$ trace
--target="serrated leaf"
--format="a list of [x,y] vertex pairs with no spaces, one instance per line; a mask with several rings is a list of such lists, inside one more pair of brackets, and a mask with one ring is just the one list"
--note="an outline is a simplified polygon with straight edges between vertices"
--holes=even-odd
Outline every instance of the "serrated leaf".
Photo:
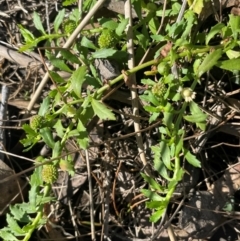
[[157,190],[161,192],[165,191],[164,190],[164,188],[152,178],[148,176],[143,173],[141,173],[141,175],[144,179],[151,187],[152,189]]
[[40,133],[42,137],[44,142],[51,148],[53,149],[55,144],[54,137],[53,139],[53,134],[50,128],[49,127],[45,127],[45,128],[40,129],[39,133]]
[[91,49],[95,50],[98,48],[93,44],[94,43],[87,38],[88,37],[83,36],[81,42],[81,46]]
[[165,198],[163,197],[162,197],[155,192],[152,191],[147,189],[141,189],[141,192],[147,197],[151,200],[156,201],[161,201]]
[[8,225],[11,230],[12,233],[16,236],[21,236],[25,234],[25,233],[20,227],[18,224],[11,215],[7,214],[7,221]]
[[46,33],[43,27],[41,18],[40,17],[38,14],[39,13],[34,12],[33,15],[33,21],[36,28],[37,29],[43,34],[45,35]]
[[209,70],[215,65],[216,65],[218,60],[221,58],[223,51],[220,49],[216,49],[218,50],[215,50],[206,56],[202,63],[200,65],[198,69],[198,72],[196,73],[199,77],[203,74]]
[[76,95],[77,95],[80,99],[81,95],[82,90],[81,92],[83,82],[85,81],[85,77],[87,72],[87,68],[86,66],[82,66],[80,67],[76,70],[73,73],[71,77],[71,87]]
[[78,135],[77,141],[79,145],[79,147],[85,150],[87,149],[89,142],[88,134],[86,129],[81,121],[79,120],[78,122],[77,129],[79,133],[79,137]]
[[123,32],[124,32],[129,21],[128,19],[123,19],[118,25],[116,29],[116,33],[118,36],[122,36]]
[[69,50],[65,49],[61,49],[60,52],[62,56],[65,60],[70,61],[72,63],[81,64],[81,63],[77,56],[70,52]]
[[21,207],[20,209],[17,205],[11,206],[10,204],[10,211],[13,216],[15,220],[22,221],[22,219],[26,213],[25,212]]
[[53,71],[49,71],[49,74],[53,81],[57,83],[64,83],[65,81],[59,74]]
[[150,221],[155,223],[156,222],[160,219],[165,212],[166,211],[166,207],[164,207],[160,209],[153,213],[154,214],[150,217]]
[[101,120],[115,120],[115,117],[113,113],[103,104],[99,101],[94,99],[91,100],[93,111],[94,109],[94,114],[98,116]]
[[206,44],[207,46],[209,42],[216,34],[217,34],[222,32],[222,28],[226,26],[222,23],[219,23],[217,24],[210,29],[210,31],[207,35],[205,40]]
[[36,168],[35,169],[32,175],[31,176],[30,181],[30,185],[33,186],[39,186],[43,184],[41,183],[43,183],[41,174],[42,166]]
[[58,136],[62,138],[65,132],[65,128],[63,127],[61,119],[58,119],[56,123],[54,124],[53,129],[54,127],[56,131]]
[[118,51],[116,50],[111,48],[109,49],[102,49],[98,50],[92,54],[92,57],[95,58],[107,58],[112,56]]
[[38,113],[40,116],[45,116],[47,112],[49,109],[50,102],[50,98],[48,97],[44,98],[44,99],[40,106]]
[[54,21],[54,29],[55,33],[57,33],[60,25],[62,24],[65,14],[65,8],[63,8],[63,9],[59,11]]
[[57,68],[63,71],[65,71],[71,73],[72,73],[72,70],[65,64],[64,60],[59,59],[59,58],[52,57],[49,59],[52,65]]
[[31,186],[31,188],[28,193],[29,199],[29,205],[33,207],[35,207],[35,211],[37,209],[36,196],[37,191],[38,193],[39,186],[38,186],[34,184],[34,185]]
[[201,162],[192,154],[191,154],[189,150],[186,149],[182,150],[184,151],[184,156],[189,163],[195,167],[199,167],[200,169],[201,165]]
[[224,61],[219,61],[217,65],[219,68],[231,71],[238,70],[240,70],[240,58],[235,58],[237,59],[233,59]]
[[5,241],[19,241],[14,235],[7,231],[0,230],[0,237]]

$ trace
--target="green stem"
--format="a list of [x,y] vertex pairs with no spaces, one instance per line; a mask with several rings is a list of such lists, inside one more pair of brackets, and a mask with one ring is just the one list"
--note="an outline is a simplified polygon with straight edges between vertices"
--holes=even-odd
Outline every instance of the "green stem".
[[[39,208],[39,211],[38,211],[36,216],[31,225],[31,228],[25,236],[23,240],[21,241],[28,241],[31,237],[32,233],[37,229],[38,225],[42,218],[43,214],[43,209],[44,205],[42,203]],[[51,188],[51,185],[49,184],[44,187],[43,197],[47,197]]]
[[[224,48],[224,46],[222,45],[218,45],[216,46],[195,46],[199,48],[198,49],[192,50],[187,49],[180,53],[179,52],[178,58],[182,58],[188,56],[189,56],[189,51],[191,55],[194,55],[207,52],[214,49]],[[147,62],[137,66],[129,70],[125,71],[125,74],[128,75],[135,73],[140,70],[150,66],[153,65],[157,65],[161,62],[163,61],[165,62],[170,60],[171,58],[171,56],[169,55],[163,59],[162,58],[153,60]],[[122,74],[112,80],[106,85],[105,85],[96,91],[96,94],[97,96],[101,94],[112,86],[117,83],[124,78],[124,74]]]

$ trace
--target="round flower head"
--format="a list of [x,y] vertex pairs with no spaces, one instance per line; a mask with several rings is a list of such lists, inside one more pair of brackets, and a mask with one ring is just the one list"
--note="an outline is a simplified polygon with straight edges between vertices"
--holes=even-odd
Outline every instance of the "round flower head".
[[179,87],[178,91],[184,99],[186,102],[191,102],[194,98],[195,100],[196,95],[196,91],[195,93],[191,88],[185,88]]

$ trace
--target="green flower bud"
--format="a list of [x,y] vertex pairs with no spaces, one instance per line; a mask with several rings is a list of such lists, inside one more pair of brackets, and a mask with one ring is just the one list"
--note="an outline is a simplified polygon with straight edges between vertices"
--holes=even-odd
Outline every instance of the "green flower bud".
[[40,128],[42,123],[43,123],[44,118],[42,118],[44,117],[39,115],[35,115],[31,117],[30,122],[30,127],[34,130],[36,130]]
[[49,184],[51,184],[57,180],[58,176],[58,171],[56,167],[56,166],[49,164],[47,164],[43,166],[42,173],[42,177],[43,181]]
[[160,97],[162,97],[166,94],[167,90],[167,89],[164,83],[160,82],[158,83],[156,83],[152,88],[152,93],[157,96]]
[[74,20],[70,20],[70,19],[62,23],[64,33],[68,34],[69,35],[75,30],[77,26],[75,21]]
[[110,48],[114,47],[117,43],[117,36],[115,32],[111,30],[107,29],[105,29],[105,31],[104,29],[98,39],[98,44],[100,48]]

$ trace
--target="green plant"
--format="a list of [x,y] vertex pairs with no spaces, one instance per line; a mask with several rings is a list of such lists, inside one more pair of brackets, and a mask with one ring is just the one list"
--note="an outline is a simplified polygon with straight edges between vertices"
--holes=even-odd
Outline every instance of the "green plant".
[[117,42],[117,36],[114,31],[107,29],[105,31],[104,29],[98,39],[98,44],[100,48],[110,48],[115,47],[115,46]]
[[[162,16],[163,12],[151,4],[146,18],[141,18],[134,29],[134,39],[137,52],[145,51],[151,41],[166,43],[171,41],[171,46],[166,55],[162,54],[164,47],[161,48],[151,60],[126,71],[126,75],[130,75],[154,66],[154,79],[145,77],[141,78],[141,84],[147,87],[144,93],[140,95],[141,100],[145,103],[143,107],[149,115],[149,124],[159,119],[163,122],[158,129],[161,137],[159,143],[151,147],[154,156],[153,161],[154,168],[160,177],[167,181],[165,185],[158,183],[154,178],[142,173],[142,177],[150,185],[141,192],[148,198],[147,207],[155,211],[150,219],[153,223],[158,221],[166,210],[177,184],[182,178],[184,170],[181,164],[181,159],[185,159],[195,167],[200,167],[202,163],[184,145],[185,131],[182,127],[188,123],[204,131],[206,127],[207,116],[194,101],[197,97],[195,91],[196,86],[201,84],[201,78],[214,67],[229,71],[240,70],[240,57],[238,35],[238,27],[239,17],[231,16],[227,24],[220,23],[212,27],[203,40],[200,32],[193,37],[192,32],[197,23],[196,11],[189,10],[185,12],[183,19],[178,23],[169,22],[165,27],[165,32],[157,34],[157,26],[161,24],[156,16]],[[67,154],[67,162],[61,160],[60,156],[65,147],[67,140],[74,138],[80,149],[87,149],[89,142],[87,127],[88,122],[96,115],[102,120],[115,120],[114,114],[101,100],[105,92],[115,84],[123,80],[126,76],[122,74],[111,80],[105,86],[101,81],[94,64],[94,59],[103,58],[120,58],[126,60],[126,46],[124,42],[126,38],[124,31],[128,20],[119,17],[118,21],[104,18],[100,20],[101,28],[92,30],[83,30],[80,39],[76,40],[72,50],[77,51],[75,54],[67,49],[59,49],[60,57],[54,52],[47,55],[55,69],[70,72],[71,76],[66,82],[56,71],[49,71],[49,75],[57,88],[50,91],[48,97],[44,98],[38,116],[45,116],[44,121],[37,129],[33,124],[22,125],[27,135],[22,141],[26,151],[31,149],[39,140],[51,148],[53,164],[42,162],[43,167],[37,167],[31,177],[28,204],[18,204],[10,208],[10,213],[7,217],[8,226],[0,231],[0,236],[5,240],[20,240],[16,237],[25,236],[22,240],[27,241],[34,230],[46,222],[42,210],[43,204],[53,200],[49,195],[51,184],[57,177],[56,169],[59,165],[73,175],[73,168],[71,156]],[[56,47],[61,36],[67,37],[67,33],[59,34],[59,27],[64,20],[64,10],[59,12],[54,22],[54,34],[46,34],[37,13],[34,14],[34,21],[36,28],[42,32],[43,36],[36,38],[27,30],[19,26],[26,43],[20,50],[33,49],[41,40],[55,41]],[[110,36],[104,37],[99,49],[90,38],[96,32],[102,32],[99,42],[106,32],[113,34],[113,29],[120,43],[117,50]],[[166,17],[175,18],[181,7],[179,3],[173,2],[170,9],[165,10]],[[86,91],[86,96],[82,96],[83,83],[89,83],[93,88]],[[216,35],[221,35],[221,42],[209,45]],[[169,68],[175,64],[178,71],[178,77],[172,73]],[[50,173],[45,179],[39,174],[47,168]],[[65,128],[62,123],[63,119],[68,119],[70,124]],[[71,16],[75,18],[79,14],[76,9]],[[20,228],[19,222],[27,224]],[[149,29],[146,28],[145,22],[149,22]],[[30,218],[29,214],[35,214],[35,218]],[[136,5],[135,9],[138,14],[140,10]],[[142,34],[137,30],[142,27]],[[79,66],[74,70],[74,63]],[[44,192],[39,192],[42,187]]]

